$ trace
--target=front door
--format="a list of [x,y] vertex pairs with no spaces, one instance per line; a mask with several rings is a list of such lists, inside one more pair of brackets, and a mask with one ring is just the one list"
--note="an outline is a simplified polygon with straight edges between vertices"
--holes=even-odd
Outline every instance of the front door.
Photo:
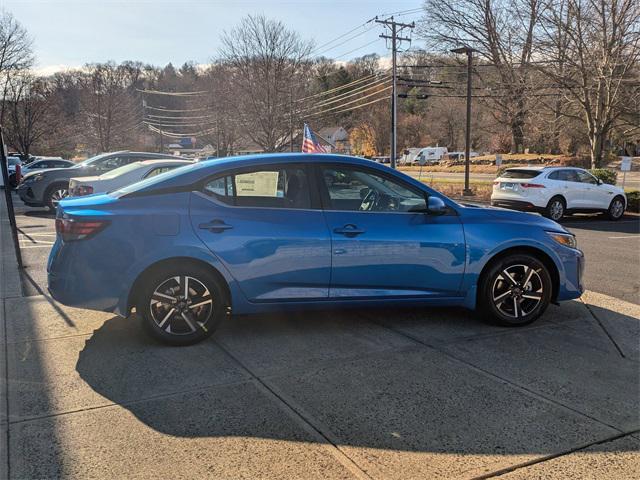
[[222,174],[205,182],[203,191],[192,193],[190,207],[192,225],[198,236],[227,268],[248,300],[254,302],[327,299],[330,278],[331,252],[329,233],[321,210],[311,199],[307,171],[303,166],[279,166],[257,167]]
[[391,174],[387,175],[365,167],[320,166],[319,180],[325,213],[332,240],[332,271],[330,297],[344,298],[391,297],[449,297],[458,295],[465,267],[465,244],[462,226],[455,212],[440,217],[426,214],[426,193],[404,182]]
[[582,187],[583,195],[583,208],[592,209],[607,209],[611,201],[612,197],[609,193],[598,184],[598,180],[592,175],[585,171],[577,170],[576,172]]

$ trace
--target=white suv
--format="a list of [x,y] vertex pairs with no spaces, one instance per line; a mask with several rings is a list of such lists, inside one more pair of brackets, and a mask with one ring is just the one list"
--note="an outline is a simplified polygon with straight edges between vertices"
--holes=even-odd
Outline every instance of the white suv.
[[539,212],[556,221],[561,219],[564,214],[570,212],[606,212],[611,220],[618,220],[623,216],[627,203],[626,196],[622,188],[603,183],[584,169],[568,167],[524,167],[507,169],[494,181],[491,201],[491,205],[519,210]]

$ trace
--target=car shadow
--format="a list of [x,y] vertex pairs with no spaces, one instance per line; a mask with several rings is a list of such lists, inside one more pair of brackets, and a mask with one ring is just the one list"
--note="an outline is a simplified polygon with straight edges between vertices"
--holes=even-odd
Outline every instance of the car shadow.
[[572,228],[595,231],[629,234],[636,234],[640,233],[640,216],[627,214],[617,221],[613,221],[604,216],[599,215],[576,214],[572,216],[563,218],[560,223],[567,228]]
[[[80,376],[95,392],[130,411],[136,418],[154,430],[178,437],[246,436],[295,441],[303,441],[279,416],[289,409],[314,417],[308,423],[322,425],[319,431],[343,445],[384,450],[480,455],[548,454],[605,437],[609,427],[530,396],[500,380],[496,382],[436,348],[425,346],[430,342],[443,344],[459,342],[466,346],[475,337],[492,339],[482,357],[499,359],[507,364],[527,361],[514,352],[505,360],[505,347],[514,333],[526,345],[528,335],[541,345],[534,355],[541,356],[548,338],[539,332],[565,327],[552,322],[527,329],[508,329],[482,325],[469,312],[447,309],[412,309],[392,312],[388,310],[337,313],[331,318],[324,312],[233,317],[209,340],[190,347],[173,348],[158,344],[143,333],[138,322],[116,317],[107,321],[86,340],[75,367]],[[550,376],[566,375],[566,385],[581,382],[581,366],[552,365]],[[433,332],[435,338],[419,343],[400,333],[412,330],[414,339]],[[454,334],[449,338],[442,338],[447,328]],[[594,348],[594,355],[604,352]]]

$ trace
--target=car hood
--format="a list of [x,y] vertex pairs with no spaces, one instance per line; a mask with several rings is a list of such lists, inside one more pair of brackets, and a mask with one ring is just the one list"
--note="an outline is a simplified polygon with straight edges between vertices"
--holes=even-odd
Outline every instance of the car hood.
[[560,232],[569,232],[566,228],[554,221],[538,214],[533,213],[521,212],[502,208],[476,204],[470,204],[466,203],[461,205],[464,210],[464,214],[477,217],[488,217],[498,221],[510,223],[520,223],[528,225],[536,225],[546,230]]

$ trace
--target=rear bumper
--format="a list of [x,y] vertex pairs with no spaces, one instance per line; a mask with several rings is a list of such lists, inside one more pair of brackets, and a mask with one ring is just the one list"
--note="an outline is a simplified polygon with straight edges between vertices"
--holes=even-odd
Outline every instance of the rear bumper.
[[491,199],[491,205],[493,206],[505,208],[522,211],[533,212],[540,212],[544,211],[544,207],[539,207],[530,202],[520,200],[500,199]]

